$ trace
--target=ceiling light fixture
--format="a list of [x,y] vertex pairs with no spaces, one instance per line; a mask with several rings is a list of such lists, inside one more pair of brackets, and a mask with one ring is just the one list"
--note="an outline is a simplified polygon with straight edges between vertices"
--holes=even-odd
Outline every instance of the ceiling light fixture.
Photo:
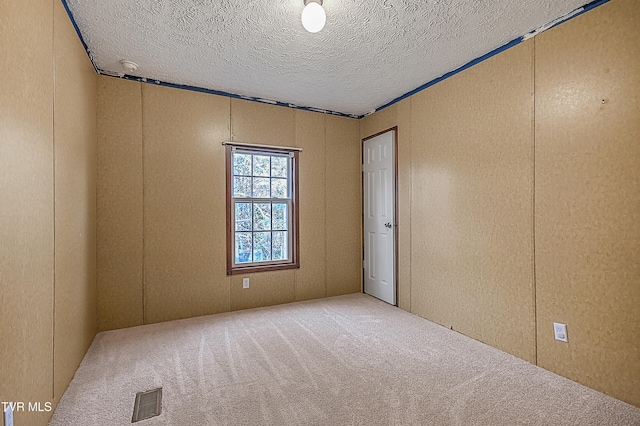
[[304,0],[305,7],[302,12],[301,18],[304,28],[311,33],[316,33],[320,31],[324,28],[326,21],[326,14],[322,6],[323,0]]

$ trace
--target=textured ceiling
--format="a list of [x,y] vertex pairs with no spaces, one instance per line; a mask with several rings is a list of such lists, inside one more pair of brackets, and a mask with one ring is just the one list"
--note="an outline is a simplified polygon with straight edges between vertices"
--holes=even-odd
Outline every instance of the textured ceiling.
[[120,59],[134,61],[140,66],[132,75],[162,82],[184,85],[360,116],[505,44],[568,14],[585,4],[585,0],[428,0],[323,0],[328,22],[322,32],[311,34],[305,31],[299,22],[304,0],[137,0],[65,0],[98,70],[105,73],[124,73]]

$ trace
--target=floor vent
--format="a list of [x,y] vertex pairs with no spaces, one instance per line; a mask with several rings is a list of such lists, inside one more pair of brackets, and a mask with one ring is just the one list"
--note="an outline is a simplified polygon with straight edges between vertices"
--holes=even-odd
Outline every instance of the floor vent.
[[158,416],[161,412],[162,388],[158,388],[144,392],[140,392],[136,394],[132,423]]

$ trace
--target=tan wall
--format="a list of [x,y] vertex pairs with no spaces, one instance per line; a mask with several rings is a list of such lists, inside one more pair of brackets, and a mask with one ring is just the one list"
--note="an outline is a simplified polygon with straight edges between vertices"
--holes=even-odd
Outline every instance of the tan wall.
[[[98,101],[98,322],[100,330],[104,330],[355,292],[360,290],[360,264],[358,246],[360,235],[358,170],[350,166],[359,162],[358,121],[251,102],[103,77],[99,77]],[[242,276],[226,276],[225,150],[221,143],[229,139],[243,142],[303,147],[300,162],[300,270],[248,274],[251,288],[242,289]]]
[[54,73],[55,77],[54,112],[55,211],[55,244],[54,393],[57,399],[62,395],[97,332],[96,313],[97,305],[96,282],[96,122],[97,76],[61,2],[54,1]]
[[141,308],[143,301],[142,277],[143,273],[143,203],[142,144],[141,85],[121,80],[98,78],[97,131],[98,135],[97,158],[98,167],[97,176],[97,258],[98,330],[143,325],[143,313]]
[[[388,108],[361,120],[361,138],[397,125],[399,140],[399,245],[400,249],[399,306],[629,403],[640,406],[640,268],[637,254],[640,250],[640,144],[640,101],[640,11],[633,0],[614,0],[458,74]],[[569,344],[554,341],[552,322],[568,323]],[[403,270],[402,262],[410,263],[410,274]],[[402,301],[409,293],[410,305]]]
[[142,85],[143,144],[144,224],[144,322],[151,323],[229,310],[229,288],[221,283],[227,282],[225,246],[226,225],[225,214],[225,164],[224,147],[219,142],[228,138],[229,100],[225,98],[149,85]]
[[527,41],[420,93],[412,99],[412,171],[414,186],[412,201],[412,311],[531,362],[535,362],[532,211],[533,200],[533,41]]
[[[0,401],[57,402],[79,364],[96,332],[95,259],[95,121],[96,75],[60,2],[48,0],[24,1],[4,1],[0,3],[0,163],[0,315]],[[15,425],[45,425],[52,414],[15,412]]]
[[[50,401],[53,395],[53,273],[54,269],[53,144],[53,94],[52,67],[53,3],[47,0],[0,2],[0,123],[0,232],[0,342],[0,401]],[[50,415],[27,415],[16,413],[16,424],[45,424]]]
[[[543,367],[640,407],[640,9],[636,0],[614,0],[601,7],[536,38],[536,203],[535,207],[538,364]],[[553,341],[553,321],[567,324],[569,345]]]
[[354,120],[327,115],[325,131],[326,151],[326,161],[325,165],[326,175],[325,195],[326,211],[325,219],[326,239],[326,296],[334,296],[361,291],[362,267],[361,191],[361,174],[359,168],[352,165],[361,163],[361,148],[358,141],[359,131],[359,123]]

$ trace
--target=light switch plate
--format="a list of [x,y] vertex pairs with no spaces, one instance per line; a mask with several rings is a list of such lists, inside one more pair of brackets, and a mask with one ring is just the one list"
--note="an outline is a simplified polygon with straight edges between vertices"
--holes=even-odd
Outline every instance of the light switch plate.
[[567,332],[566,328],[566,324],[556,323],[554,321],[554,329],[555,339],[559,341],[566,342],[568,342]]
[[243,278],[243,289],[248,289],[249,287],[249,278]]

